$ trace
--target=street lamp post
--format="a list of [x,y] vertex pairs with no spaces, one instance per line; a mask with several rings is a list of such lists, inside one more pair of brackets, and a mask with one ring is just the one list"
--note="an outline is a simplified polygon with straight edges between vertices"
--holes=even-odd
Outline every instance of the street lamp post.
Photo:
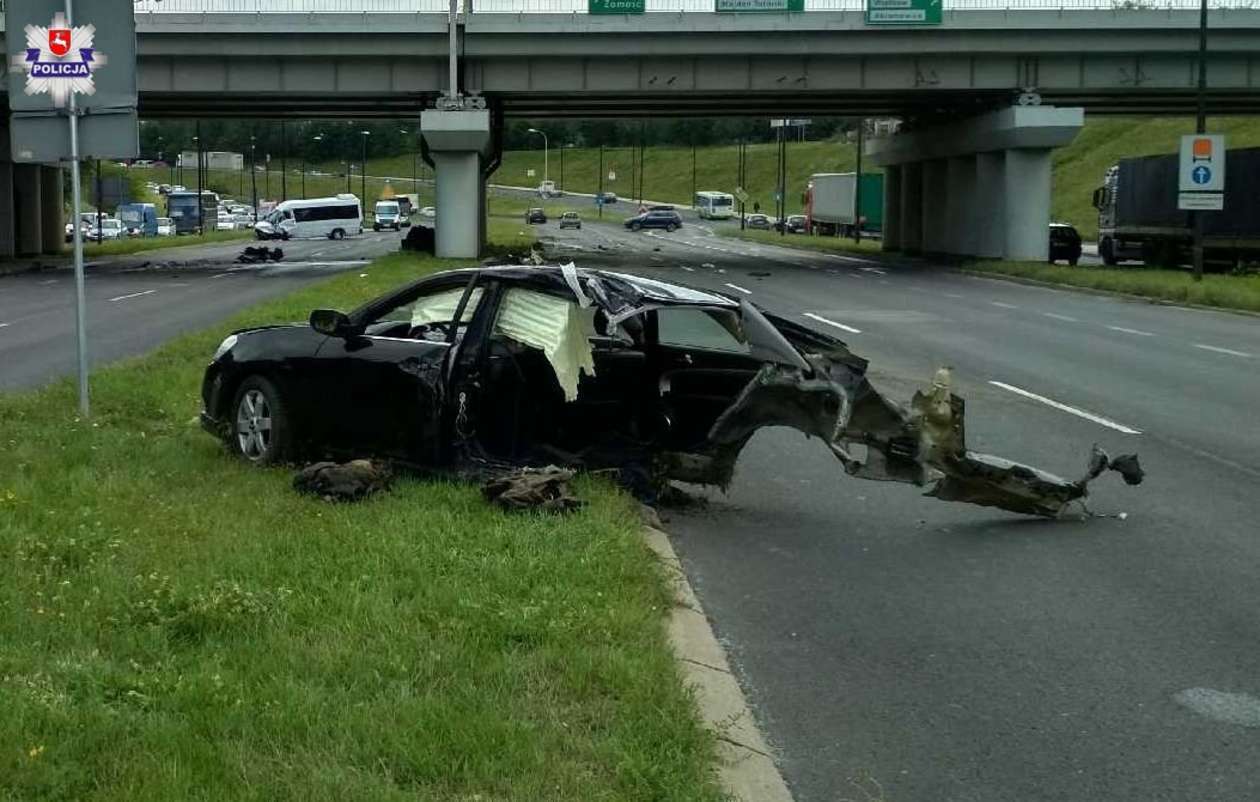
[[362,140],[361,180],[361,204],[366,205],[366,170],[367,148],[367,139],[370,134],[369,130],[361,130]]
[[[413,177],[413,193],[418,194],[417,158],[418,144],[418,128],[417,130],[416,143],[415,141],[413,148],[412,169]],[[404,128],[399,132],[405,135],[411,133],[411,132]]]
[[565,149],[570,149],[574,147],[574,143],[565,143],[560,150],[560,180],[558,190],[563,193],[565,184],[564,181],[564,157]]
[[[303,199],[306,199],[306,192],[305,181],[307,170],[307,163],[305,151],[304,150],[302,172],[302,189]],[[323,138],[322,134],[317,134],[311,140],[317,143],[321,142]]]
[[544,182],[548,181],[549,175],[548,163],[549,157],[549,143],[546,133],[538,129],[533,128],[529,128],[527,132],[539,134],[544,140]]
[[197,135],[193,136],[196,144],[197,164],[197,178],[198,190],[196,208],[197,208],[198,234],[203,236],[204,232],[204,219],[202,197],[203,188],[202,175],[202,146],[200,136],[200,120],[196,124]]
[[251,133],[250,140],[250,166],[253,216],[255,222],[257,222],[258,216],[258,198],[256,176],[256,136]]
[[287,200],[287,154],[288,150],[287,137],[287,122],[282,120],[281,125],[282,136],[281,159],[281,202]]

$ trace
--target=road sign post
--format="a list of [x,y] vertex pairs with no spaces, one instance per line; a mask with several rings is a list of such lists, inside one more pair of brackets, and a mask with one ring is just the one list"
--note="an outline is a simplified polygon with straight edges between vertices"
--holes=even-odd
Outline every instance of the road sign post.
[[940,25],[942,21],[942,0],[866,0],[865,22],[869,25]]
[[90,413],[82,235],[79,223],[81,210],[80,161],[84,158],[135,158],[138,154],[138,123],[136,113],[135,32],[133,0],[81,0],[79,16],[75,14],[73,0],[9,0],[4,5],[6,40],[8,47],[11,156],[16,163],[71,162],[73,230],[79,406],[82,416]]

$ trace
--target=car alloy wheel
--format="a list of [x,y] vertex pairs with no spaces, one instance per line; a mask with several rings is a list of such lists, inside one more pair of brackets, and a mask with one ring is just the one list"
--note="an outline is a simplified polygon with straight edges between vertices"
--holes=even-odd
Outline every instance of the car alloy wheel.
[[675,224],[671,223],[668,223],[666,227],[666,231],[669,232],[673,232],[676,228]]
[[334,240],[342,240],[345,236],[345,232],[341,229],[336,229],[331,232],[331,238]]
[[260,389],[251,388],[242,395],[238,404],[236,419],[236,433],[238,448],[243,456],[253,462],[266,461],[271,454],[273,438],[271,402]]

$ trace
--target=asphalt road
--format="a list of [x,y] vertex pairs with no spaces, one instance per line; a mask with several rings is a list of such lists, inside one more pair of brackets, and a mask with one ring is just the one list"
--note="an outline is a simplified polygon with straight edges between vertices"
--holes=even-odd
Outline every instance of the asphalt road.
[[[256,302],[285,294],[300,286],[339,271],[360,267],[365,261],[398,248],[399,233],[370,233],[336,242],[324,239],[266,243],[284,249],[285,260],[268,265],[237,265],[233,260],[250,241],[167,249],[92,261],[84,273],[88,308],[89,355],[93,366],[144,353],[174,336],[213,324]],[[0,391],[39,385],[75,372],[76,362],[73,271],[67,268],[0,277]]]
[[1260,642],[1256,626],[1260,565],[1257,483],[1260,479],[1260,322],[1251,317],[1160,306],[975,278],[915,263],[888,264],[714,237],[694,225],[672,234],[631,234],[615,227],[588,225],[581,233],[546,227],[562,258],[676,280],[737,295],[839,336],[868,360],[876,387],[904,401],[942,365],[953,365],[956,391],[967,399],[968,445],[1076,477],[1094,441],[1115,453],[1138,451],[1149,476],[1133,489],[1112,475],[1096,482],[1089,506],[1102,517],[1047,521],[920,497],[913,486],[852,480],[823,447],[787,430],[764,430],[748,445],[729,493],[708,492],[706,508],[670,513],[666,524],[800,802],[869,799],[853,783],[873,777],[891,802],[1260,799]]

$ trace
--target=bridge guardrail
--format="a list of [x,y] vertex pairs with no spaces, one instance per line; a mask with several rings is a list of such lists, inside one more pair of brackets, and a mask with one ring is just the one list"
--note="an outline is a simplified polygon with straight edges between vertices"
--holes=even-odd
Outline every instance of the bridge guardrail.
[[[136,13],[425,13],[448,14],[448,0],[136,0]],[[943,0],[945,14],[955,11],[1137,11],[1198,10],[1200,0]],[[515,14],[534,14],[551,13],[584,14],[588,13],[588,0],[460,0],[460,13]],[[714,13],[716,0],[645,0],[646,11],[650,13]],[[804,0],[804,13],[815,11],[863,11],[866,0]],[[1260,0],[1209,0],[1209,8],[1216,10],[1260,10]]]

